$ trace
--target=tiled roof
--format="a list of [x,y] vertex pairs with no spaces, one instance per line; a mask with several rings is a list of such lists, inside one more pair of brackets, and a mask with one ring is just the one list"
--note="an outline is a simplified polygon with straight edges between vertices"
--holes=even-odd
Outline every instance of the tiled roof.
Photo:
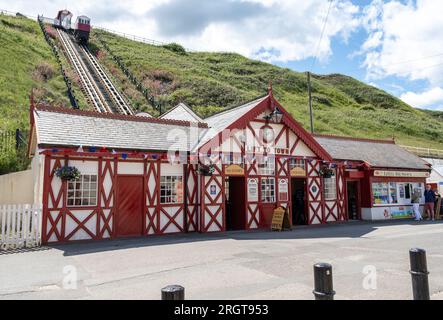
[[162,119],[166,119],[179,120],[193,122],[200,122],[200,123],[204,122],[201,118],[192,111],[188,106],[183,103],[181,103],[160,117]]
[[429,168],[425,161],[415,155],[396,145],[394,141],[390,141],[363,139],[356,139],[344,137],[326,136],[317,135],[315,138],[326,151],[336,160],[341,160],[364,161],[373,167],[388,168],[393,168],[416,169],[424,170]]
[[265,100],[269,98],[269,94],[265,96],[240,106],[236,107],[230,109],[216,114],[203,120],[208,124],[209,129],[203,139],[200,145],[208,141],[227,128],[233,123],[240,118],[253,109],[258,105]]
[[[127,116],[105,115],[92,112],[84,112],[66,111],[66,109],[44,108],[43,109],[34,111],[34,118],[37,136],[37,142],[39,145],[72,147],[73,146],[89,146],[133,150],[156,150],[160,151],[167,150],[172,146],[179,146],[174,149],[186,150],[190,150],[197,142],[191,143],[189,141],[177,142],[172,139],[168,139],[168,135],[173,131],[183,137],[190,137],[190,124],[185,122]],[[199,135],[205,134],[207,128],[199,128]]]

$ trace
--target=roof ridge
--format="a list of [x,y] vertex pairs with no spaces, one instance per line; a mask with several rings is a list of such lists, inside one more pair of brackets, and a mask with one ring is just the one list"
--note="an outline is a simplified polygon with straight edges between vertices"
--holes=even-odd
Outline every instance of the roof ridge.
[[335,135],[329,134],[313,134],[314,137],[322,138],[326,138],[337,139],[354,141],[365,142],[381,143],[386,144],[392,144],[397,145],[394,139],[380,139],[362,138],[346,136]]
[[204,120],[193,111],[186,103],[182,102],[181,102],[175,106],[165,113],[163,114],[158,118],[163,119],[165,118],[163,117],[169,114],[175,110],[180,107],[183,107],[191,116],[197,120],[199,120],[196,122],[204,122]]
[[250,104],[254,102],[265,98],[269,96],[269,93],[267,93],[267,94],[257,98],[249,100],[249,101],[243,103],[215,113],[208,117],[202,120],[207,120],[216,116],[224,114],[232,111],[238,108],[240,108]]
[[[43,111],[73,115],[89,117],[119,120],[125,121],[144,122],[162,124],[169,125],[186,126],[190,126],[196,123],[188,121],[168,119],[141,117],[134,115],[111,114],[109,113],[100,113],[95,111],[75,110],[66,108],[49,106],[45,105],[36,105],[35,108],[36,111]],[[208,128],[208,124],[204,122],[199,122],[197,127],[204,128]]]

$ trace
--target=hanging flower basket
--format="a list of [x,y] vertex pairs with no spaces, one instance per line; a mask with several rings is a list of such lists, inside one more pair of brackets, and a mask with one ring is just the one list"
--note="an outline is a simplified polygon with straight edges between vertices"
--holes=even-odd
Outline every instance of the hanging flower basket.
[[324,178],[330,178],[334,176],[335,174],[334,170],[330,168],[327,166],[323,166],[320,170],[319,174]]
[[56,170],[56,176],[60,178],[61,180],[66,181],[76,181],[80,179],[81,174],[79,170],[77,168],[68,166],[63,166],[65,167],[61,167]]
[[202,165],[200,168],[200,173],[204,176],[211,176],[215,173],[215,169],[214,165],[210,164],[212,165],[206,166],[207,165]]

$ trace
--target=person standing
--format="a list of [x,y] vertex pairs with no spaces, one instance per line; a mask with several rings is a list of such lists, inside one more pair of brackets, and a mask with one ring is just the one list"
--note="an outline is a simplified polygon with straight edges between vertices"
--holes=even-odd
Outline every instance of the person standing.
[[424,219],[423,218],[420,212],[420,205],[421,195],[418,189],[415,189],[411,200],[412,200],[413,208],[415,215],[415,219],[416,221],[420,221]]
[[427,185],[424,194],[426,203],[425,206],[425,212],[427,212],[429,219],[430,220],[434,221],[435,219],[434,211],[435,205],[435,203],[436,197],[434,189],[433,191],[431,185]]

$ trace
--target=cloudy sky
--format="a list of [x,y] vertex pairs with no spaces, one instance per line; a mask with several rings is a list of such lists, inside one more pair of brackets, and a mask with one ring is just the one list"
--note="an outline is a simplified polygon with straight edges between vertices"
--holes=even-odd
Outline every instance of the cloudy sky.
[[[67,8],[76,15],[85,14],[91,17],[95,25],[164,42],[178,42],[190,49],[197,50],[237,52],[252,58],[269,62],[299,71],[311,70],[316,73],[343,73],[383,89],[397,96],[414,107],[443,110],[443,1],[439,0],[225,0],[151,0],[101,1],[79,0],[74,1],[58,0],[36,1],[0,0],[0,9],[32,15],[42,14],[53,18],[59,9]],[[323,40],[319,41],[323,32]]]

